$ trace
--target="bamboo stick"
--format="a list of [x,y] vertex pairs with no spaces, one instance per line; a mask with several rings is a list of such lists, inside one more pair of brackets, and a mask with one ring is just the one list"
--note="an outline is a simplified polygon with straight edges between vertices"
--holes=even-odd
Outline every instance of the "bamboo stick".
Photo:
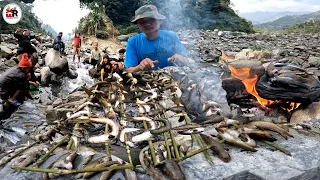
[[[199,136],[198,136],[194,134],[190,135],[194,137],[192,137],[193,141],[194,139],[196,140],[198,144],[201,148],[205,146],[204,145],[202,141]],[[210,156],[208,152],[206,151],[203,152],[207,161],[213,166],[214,166],[214,165],[213,161],[212,161]],[[186,114],[184,115],[186,124],[190,124],[190,120],[189,118]]]
[[208,150],[212,147],[212,145],[208,145],[206,146],[205,146],[197,150],[193,151],[189,153],[185,156],[178,159],[174,159],[179,162],[180,162],[185,160],[195,155]]
[[[175,155],[175,157],[179,159],[180,157],[179,151],[177,147],[177,144],[171,129],[170,128],[169,133],[170,137],[172,141],[172,145],[174,149]],[[165,119],[167,119],[166,113],[164,109],[163,112]]]
[[57,174],[63,175],[70,174],[82,173],[89,172],[100,172],[112,170],[119,170],[128,169],[132,169],[135,167],[131,165],[120,165],[118,166],[114,166],[99,168],[87,168],[76,170],[70,170],[62,169],[64,170],[56,169],[39,168],[33,167],[27,167],[13,166],[11,167],[12,169],[29,171],[36,172],[52,173]]
[[[108,143],[105,143],[105,147],[106,153],[109,159],[107,160],[111,161],[112,159],[110,148]],[[106,123],[105,128],[105,132],[107,135],[109,128],[109,127]]]
[[33,166],[33,167],[37,167],[41,165],[49,156],[53,151],[61,145],[68,139],[68,135],[67,135],[63,137],[61,141],[52,148],[51,148],[49,152],[48,152],[37,161]]
[[16,157],[22,153],[36,144],[36,142],[35,142],[31,144],[30,145],[23,149],[22,149],[15,154],[4,162],[0,164],[0,166],[6,165],[6,164]]
[[[69,150],[72,148],[73,144],[74,143],[72,138],[71,137],[68,143],[67,148]],[[76,123],[74,127],[74,129],[77,128],[79,128],[80,124],[78,123]]]
[[269,141],[264,140],[263,142],[268,145],[286,154],[287,155],[291,156],[291,153],[287,150],[286,149],[279,146]]

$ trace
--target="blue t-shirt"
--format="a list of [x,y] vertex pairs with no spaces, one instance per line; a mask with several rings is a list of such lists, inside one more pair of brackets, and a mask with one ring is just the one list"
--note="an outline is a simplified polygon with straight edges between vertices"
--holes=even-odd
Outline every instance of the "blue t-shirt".
[[183,56],[187,56],[187,52],[181,43],[178,37],[175,32],[164,30],[160,30],[158,39],[153,40],[149,40],[145,37],[143,33],[134,36],[129,39],[126,49],[126,56],[124,64],[126,68],[134,67],[140,64],[140,62],[146,58],[150,58],[152,61],[157,60],[160,62],[155,65],[154,69],[163,68],[174,64],[167,60],[175,54],[179,54]]

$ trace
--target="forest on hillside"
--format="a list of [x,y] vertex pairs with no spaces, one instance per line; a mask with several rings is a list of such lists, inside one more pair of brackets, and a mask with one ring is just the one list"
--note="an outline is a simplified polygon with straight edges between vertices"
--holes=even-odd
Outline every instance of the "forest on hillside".
[[126,34],[139,31],[137,27],[131,23],[136,9],[145,4],[153,4],[157,6],[160,13],[167,17],[162,26],[162,28],[171,30],[190,29],[199,29],[212,30],[216,29],[234,31],[238,31],[250,33],[254,32],[252,24],[236,14],[230,6],[231,4],[230,0],[107,0],[80,0],[81,7],[87,7],[92,10],[92,13],[80,20],[80,30],[85,34],[91,26],[95,27],[95,33],[99,36],[104,36],[99,29],[103,28],[103,23],[101,23],[101,13],[105,13],[112,21],[114,26],[115,26],[120,30],[120,34]]

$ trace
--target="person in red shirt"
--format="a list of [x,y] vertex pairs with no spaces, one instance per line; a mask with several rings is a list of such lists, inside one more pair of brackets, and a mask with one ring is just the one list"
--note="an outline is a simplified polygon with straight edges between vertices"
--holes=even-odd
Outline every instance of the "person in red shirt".
[[75,60],[75,55],[77,52],[78,58],[79,64],[80,62],[80,54],[81,44],[81,40],[80,33],[76,33],[75,31],[75,36],[73,42],[73,63]]

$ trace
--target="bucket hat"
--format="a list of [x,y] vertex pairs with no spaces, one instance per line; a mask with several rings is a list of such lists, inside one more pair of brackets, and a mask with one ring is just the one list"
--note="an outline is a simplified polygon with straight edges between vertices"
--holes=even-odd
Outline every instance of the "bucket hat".
[[143,6],[142,6],[138,9],[135,11],[135,16],[133,20],[130,22],[135,23],[136,23],[137,20],[144,18],[153,18],[162,20],[167,18],[166,17],[158,12],[157,7],[153,5],[145,5]]

